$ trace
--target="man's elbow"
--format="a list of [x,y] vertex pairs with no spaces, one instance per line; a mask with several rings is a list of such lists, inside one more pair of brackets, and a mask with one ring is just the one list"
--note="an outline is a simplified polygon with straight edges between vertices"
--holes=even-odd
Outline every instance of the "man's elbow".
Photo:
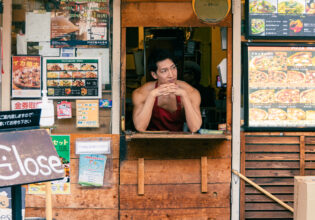
[[138,132],[142,132],[146,131],[146,128],[142,126],[138,125],[135,123],[134,124],[135,128]]
[[193,133],[197,132],[200,128],[201,127],[201,123],[199,124],[197,124],[190,127],[189,130]]

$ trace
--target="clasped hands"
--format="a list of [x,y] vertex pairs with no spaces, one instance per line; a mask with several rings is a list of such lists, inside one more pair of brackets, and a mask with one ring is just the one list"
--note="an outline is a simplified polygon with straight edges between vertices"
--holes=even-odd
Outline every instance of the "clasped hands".
[[161,96],[165,96],[173,94],[177,96],[184,96],[186,95],[186,91],[179,87],[177,84],[173,83],[167,83],[165,84],[159,85],[158,87],[153,90],[152,91],[152,95],[155,97]]

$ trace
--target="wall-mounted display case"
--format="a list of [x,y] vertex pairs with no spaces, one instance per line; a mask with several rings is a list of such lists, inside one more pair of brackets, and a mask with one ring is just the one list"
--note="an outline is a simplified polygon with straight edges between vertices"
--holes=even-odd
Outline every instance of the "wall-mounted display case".
[[315,37],[315,26],[314,22],[315,8],[314,0],[245,0],[245,19],[246,35],[247,39],[310,39]]
[[248,130],[314,130],[315,124],[315,45],[304,44],[268,43],[245,43],[243,46],[243,58],[244,87],[245,127]]

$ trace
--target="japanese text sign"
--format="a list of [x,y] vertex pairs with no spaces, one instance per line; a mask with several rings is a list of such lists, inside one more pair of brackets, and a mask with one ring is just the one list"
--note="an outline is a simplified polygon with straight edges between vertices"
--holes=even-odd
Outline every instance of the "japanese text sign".
[[8,111],[4,111],[0,112],[0,129],[7,129],[7,130],[11,129],[30,128],[34,127],[35,128],[39,128],[39,124],[41,109],[30,109],[28,110],[22,110]]

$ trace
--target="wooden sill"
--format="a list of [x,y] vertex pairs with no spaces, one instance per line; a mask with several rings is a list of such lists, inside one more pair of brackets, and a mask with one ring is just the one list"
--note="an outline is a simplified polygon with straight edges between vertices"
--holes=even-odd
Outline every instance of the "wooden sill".
[[136,139],[199,139],[197,140],[204,139],[212,139],[227,140],[231,140],[231,135],[229,134],[201,134],[197,133],[179,132],[170,132],[164,131],[166,132],[146,132],[142,133],[130,132],[126,132],[126,140],[129,141]]

